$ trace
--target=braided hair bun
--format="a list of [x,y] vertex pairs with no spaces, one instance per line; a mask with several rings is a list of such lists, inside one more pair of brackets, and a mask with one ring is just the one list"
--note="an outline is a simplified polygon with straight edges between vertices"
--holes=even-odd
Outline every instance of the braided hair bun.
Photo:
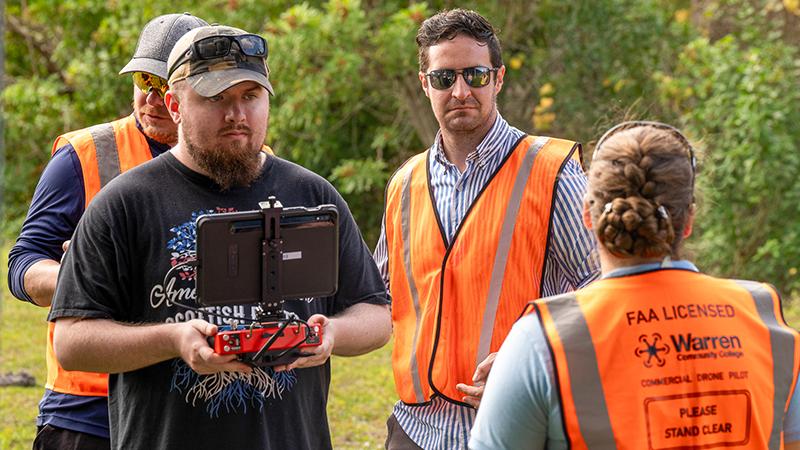
[[679,138],[677,130],[663,129],[650,126],[636,126],[615,133],[600,143],[591,164],[587,197],[596,234],[600,243],[612,254],[619,257],[633,257],[652,258],[670,255],[676,257],[682,234],[693,200],[693,171],[685,138]]

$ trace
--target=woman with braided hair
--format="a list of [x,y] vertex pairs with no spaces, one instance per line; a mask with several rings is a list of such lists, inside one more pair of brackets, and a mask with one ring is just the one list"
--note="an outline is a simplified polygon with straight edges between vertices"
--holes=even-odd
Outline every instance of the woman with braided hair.
[[637,121],[616,125],[597,142],[584,203],[584,224],[595,232],[603,278],[575,292],[534,301],[507,337],[495,361],[471,436],[470,449],[646,448],[651,449],[684,448],[800,449],[800,395],[795,395],[800,361],[800,334],[785,324],[777,292],[766,283],[721,279],[702,274],[691,262],[680,258],[682,241],[691,234],[694,217],[695,152],[688,139],[675,128],[662,123]]

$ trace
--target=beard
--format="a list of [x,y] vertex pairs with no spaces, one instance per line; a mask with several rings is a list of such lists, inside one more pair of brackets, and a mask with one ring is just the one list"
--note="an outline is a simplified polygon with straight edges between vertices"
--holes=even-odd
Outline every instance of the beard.
[[165,117],[169,120],[169,115],[164,106],[160,110],[149,105],[137,106],[135,101],[132,105],[136,117],[145,135],[158,142],[172,146],[177,142],[178,133],[176,124],[167,122],[165,125],[156,125],[152,123],[147,123],[151,121],[144,115],[153,115],[159,117]]
[[160,143],[170,145],[174,145],[177,141],[177,130],[174,132],[165,131],[163,127],[159,127],[146,124],[140,121],[143,131],[145,135]]
[[[197,165],[224,191],[236,187],[248,187],[260,175],[262,166],[261,151],[261,145],[252,144],[248,142],[226,142],[217,146],[207,144],[194,141],[194,126],[184,121],[180,131],[182,140],[189,154]],[[219,131],[220,134],[234,130],[251,131],[248,127],[225,127]]]

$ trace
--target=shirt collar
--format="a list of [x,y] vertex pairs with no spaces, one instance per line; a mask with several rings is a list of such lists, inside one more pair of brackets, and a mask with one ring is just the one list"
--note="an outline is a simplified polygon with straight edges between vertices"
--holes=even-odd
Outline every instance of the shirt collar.
[[676,269],[687,270],[695,272],[699,272],[699,269],[691,262],[687,260],[672,260],[666,257],[663,261],[651,263],[642,264],[615,269],[605,274],[601,277],[602,279],[615,278],[643,273],[663,269]]
[[[477,163],[479,166],[483,166],[494,157],[497,153],[501,151],[505,141],[502,137],[507,135],[511,128],[509,124],[502,117],[498,111],[495,121],[493,125],[473,152],[469,153],[467,157],[467,164]],[[437,133],[434,143],[431,149],[435,160],[440,164],[449,167],[454,166],[447,158],[444,152],[442,140],[441,128]]]

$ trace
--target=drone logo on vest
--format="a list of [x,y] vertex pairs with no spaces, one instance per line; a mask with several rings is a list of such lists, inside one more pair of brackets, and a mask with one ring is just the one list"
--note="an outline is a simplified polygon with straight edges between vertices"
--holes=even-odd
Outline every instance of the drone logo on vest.
[[643,359],[643,365],[648,368],[655,366],[660,367],[665,366],[666,360],[662,357],[670,352],[669,346],[663,342],[662,336],[658,333],[653,333],[651,337],[642,334],[639,338],[641,346],[637,347],[634,352],[635,356]]

